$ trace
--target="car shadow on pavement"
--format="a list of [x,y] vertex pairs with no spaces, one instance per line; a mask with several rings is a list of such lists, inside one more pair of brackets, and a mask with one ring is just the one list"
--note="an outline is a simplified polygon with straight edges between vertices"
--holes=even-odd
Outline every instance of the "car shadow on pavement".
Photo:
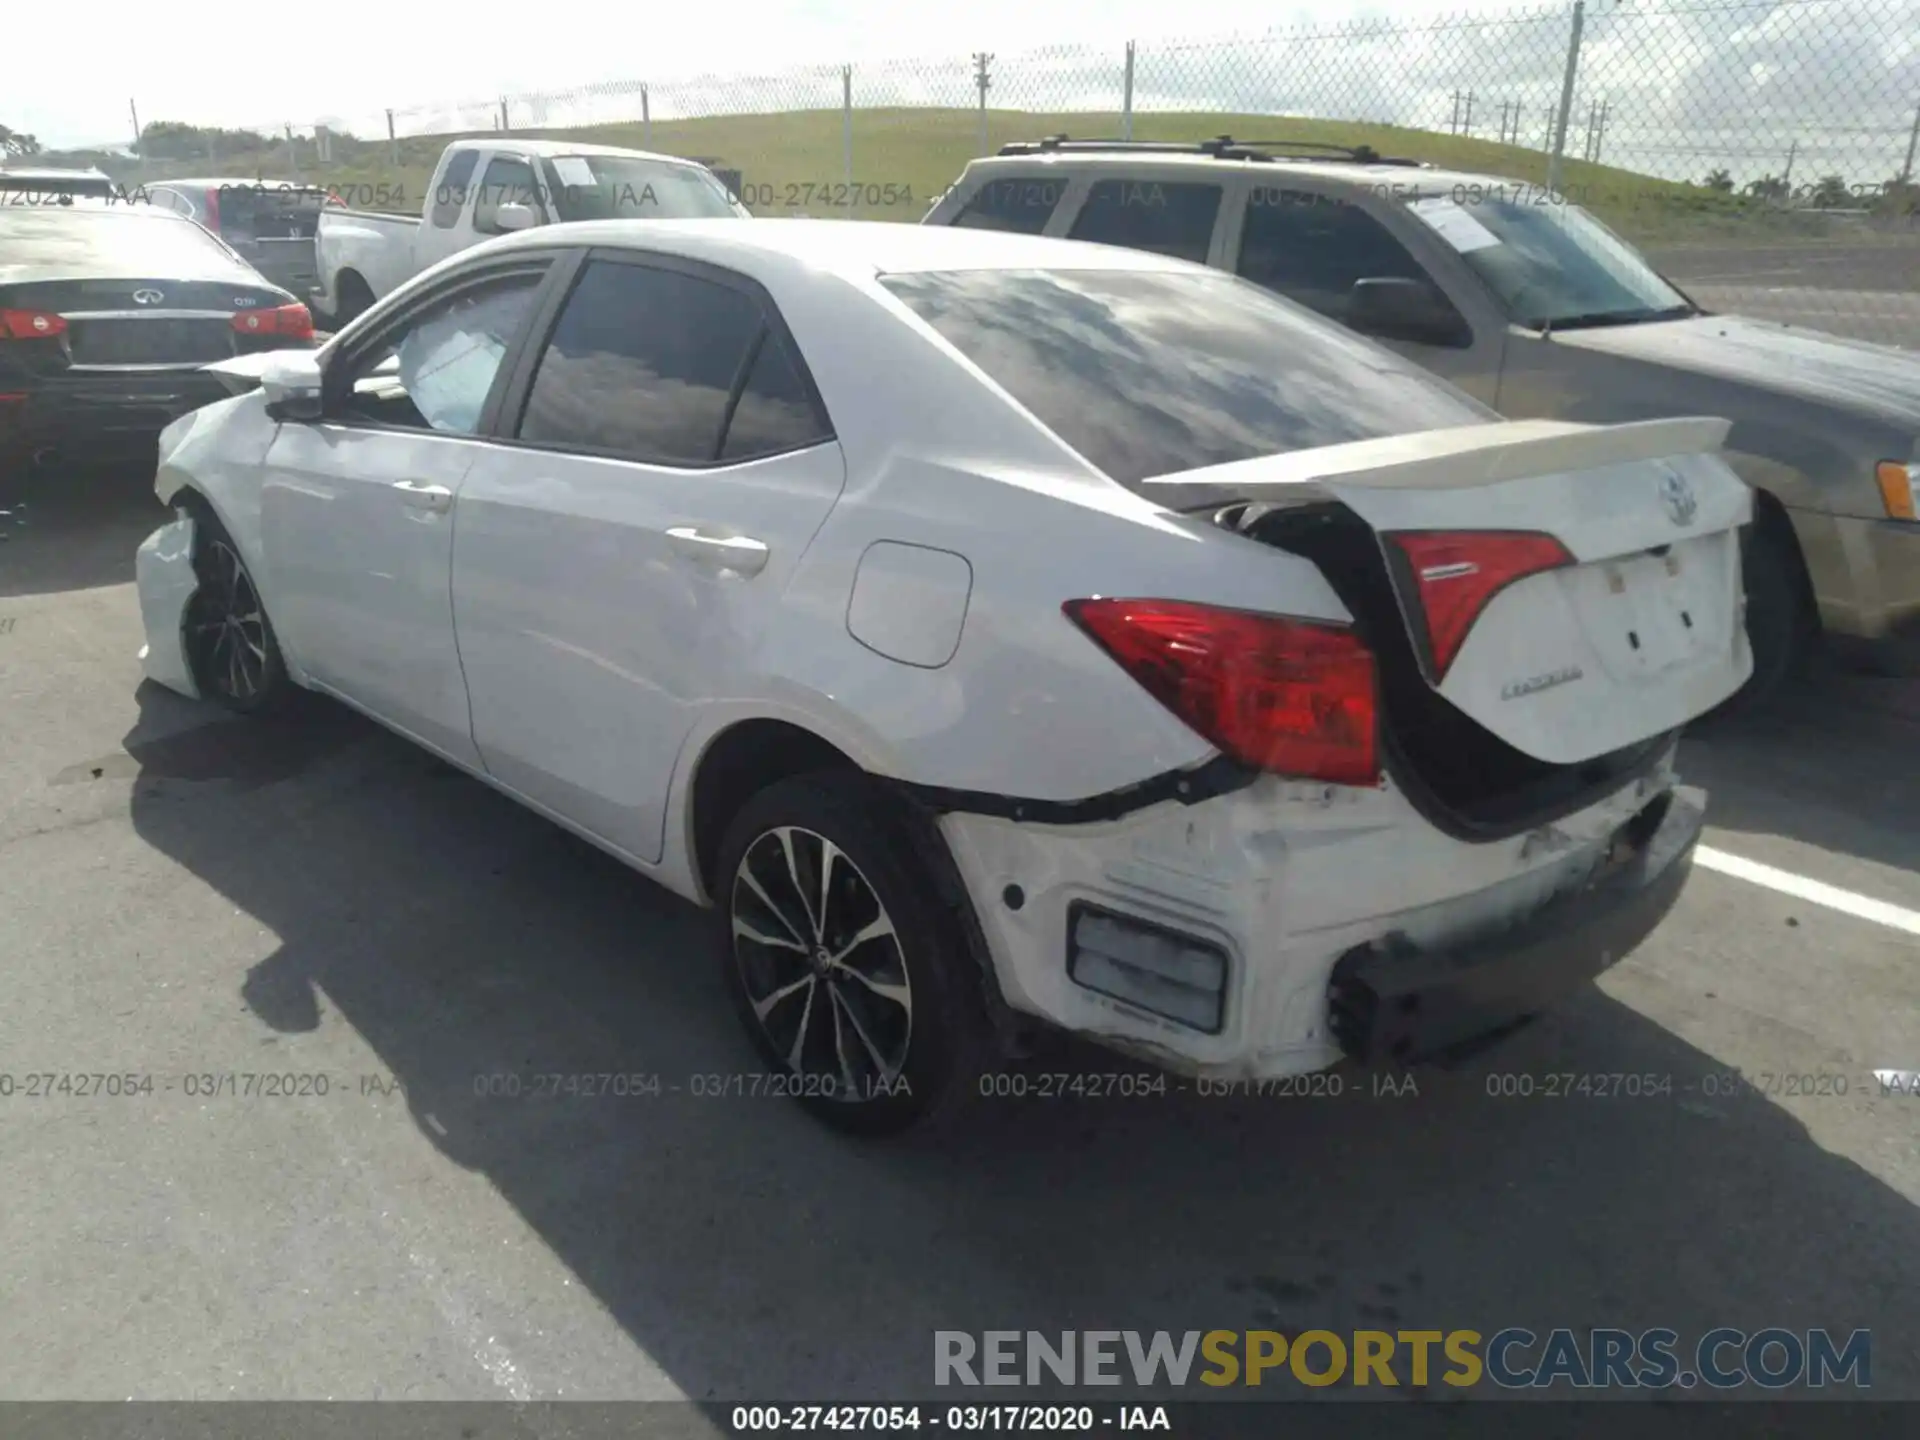
[[[1026,1098],[987,1099],[945,1140],[864,1144],[832,1135],[783,1098],[752,1094],[757,1066],[719,987],[712,920],[556,828],[341,708],[314,700],[285,722],[230,722],[146,684],[127,751],[139,761],[131,817],[140,837],[273,932],[279,949],[231,982],[294,1067],[302,1035],[340,1016],[402,1084],[420,1132],[452,1162],[482,1174],[674,1383],[693,1398],[929,1399],[936,1329],[1458,1329],[1668,1326],[1691,1338],[1716,1326],[1873,1329],[1875,1399],[1920,1394],[1915,1348],[1920,1222],[1913,1204],[1768,1101],[1704,1093],[1700,1080],[1726,1066],[1598,989],[1469,1063],[1391,1083],[1345,1071],[1338,1096],[1205,1098],[1179,1093],[1037,1098],[1048,1073],[1148,1073],[1073,1043],[1017,1070]],[[1667,1094],[1599,1098],[1491,1097],[1501,1074],[1551,1071],[1664,1076]],[[660,1093],[540,1098],[529,1093],[538,1074],[656,1076]]]
[[[1762,711],[1698,726],[1683,745],[1678,766],[1684,779],[1709,790],[1708,826],[1723,834],[1775,836],[1905,873],[1890,882],[1908,887],[1906,894],[1886,893],[1879,898],[1920,906],[1920,770],[1910,762],[1920,742],[1920,679],[1874,676],[1825,659]],[[1771,862],[1795,869],[1794,859],[1784,855]],[[1840,876],[1815,877],[1846,886]],[[1765,861],[1771,857],[1756,853],[1745,857]]]
[[41,468],[16,466],[0,477],[0,599],[116,585],[133,581],[136,549],[144,539],[170,517],[153,490],[155,465],[149,451],[123,448],[117,452]]

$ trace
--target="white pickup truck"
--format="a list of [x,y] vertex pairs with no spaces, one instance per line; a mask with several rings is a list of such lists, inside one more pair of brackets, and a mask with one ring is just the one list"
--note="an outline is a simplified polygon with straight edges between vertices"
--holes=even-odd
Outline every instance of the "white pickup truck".
[[502,138],[456,141],[446,148],[428,185],[419,216],[329,206],[319,220],[316,245],[319,279],[310,308],[328,329],[342,326],[414,275],[450,255],[495,236],[540,225],[566,221],[621,218],[673,219],[746,217],[748,213],[707,166],[675,156],[568,141]]

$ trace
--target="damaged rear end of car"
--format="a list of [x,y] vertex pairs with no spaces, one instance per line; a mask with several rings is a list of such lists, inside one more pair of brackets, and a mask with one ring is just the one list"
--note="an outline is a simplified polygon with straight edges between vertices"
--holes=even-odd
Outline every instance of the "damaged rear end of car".
[[1244,545],[1310,560],[1347,609],[1346,618],[1246,612],[1164,595],[1069,599],[1065,617],[1218,751],[1238,780],[1092,824],[1044,826],[979,815],[948,815],[947,836],[976,895],[1021,886],[1021,908],[999,907],[989,928],[1012,1003],[1176,1070],[1230,1080],[1298,1075],[1340,1061],[1416,1063],[1501,1032],[1563,999],[1633,951],[1680,894],[1704,819],[1704,795],[1677,784],[1673,763],[1681,728],[1737,691],[1752,669],[1740,621],[1739,529],[1751,518],[1751,493],[1717,454],[1726,423],[1698,418],[1609,427],[1492,422],[1312,448],[1141,480],[1138,492],[1223,531],[1221,564],[1250,564]]

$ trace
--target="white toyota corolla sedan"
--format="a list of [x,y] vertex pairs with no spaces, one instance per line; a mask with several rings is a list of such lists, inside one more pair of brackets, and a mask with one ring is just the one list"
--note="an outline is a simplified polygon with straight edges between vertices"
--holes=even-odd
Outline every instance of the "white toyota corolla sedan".
[[1738,690],[1747,674],[1737,540],[1751,496],[1718,454],[1725,422],[1509,423],[1388,351],[1232,277],[1137,251],[978,231],[845,221],[570,223],[501,238],[427,271],[318,350],[220,364],[237,394],[180,420],[163,435],[157,490],[177,516],[141,546],[137,570],[151,679],[244,712],[268,712],[296,686],[335,696],[724,917],[724,976],[776,1082],[834,1124],[876,1133],[949,1111],[1000,1053],[1050,1022],[1187,1076],[1263,1081],[1454,1051],[1542,1010],[1627,954],[1669,910],[1688,871],[1704,804],[1672,771],[1679,729]]

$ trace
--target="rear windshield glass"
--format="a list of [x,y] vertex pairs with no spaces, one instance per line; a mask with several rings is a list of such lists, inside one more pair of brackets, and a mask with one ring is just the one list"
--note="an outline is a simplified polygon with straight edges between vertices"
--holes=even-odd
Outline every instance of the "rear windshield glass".
[[227,249],[196,225],[144,207],[81,208],[77,207],[0,208],[0,269],[55,272],[80,276],[95,273],[228,278],[242,268]]
[[692,166],[668,164],[631,157],[593,155],[559,157],[543,161],[544,184],[559,221],[579,221],[601,219],[688,219],[736,217],[739,213],[724,186],[708,171]]
[[920,273],[885,277],[882,283],[1068,444],[1123,485],[1208,466],[1315,447],[1494,419],[1494,412],[1394,354],[1234,277],[1144,272],[1000,270]]
[[252,235],[258,238],[311,238],[316,232],[319,215],[327,200],[326,191],[263,186],[222,186],[215,192],[222,229],[230,234]]

